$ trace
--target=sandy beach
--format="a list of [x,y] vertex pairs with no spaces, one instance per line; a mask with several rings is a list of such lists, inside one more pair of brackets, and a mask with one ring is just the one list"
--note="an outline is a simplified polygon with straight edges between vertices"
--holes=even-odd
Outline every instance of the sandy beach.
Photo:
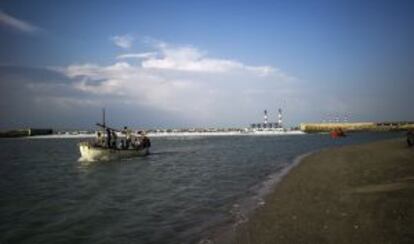
[[254,212],[246,224],[239,226],[235,239],[235,243],[384,243],[414,243],[414,148],[408,148],[404,139],[384,141],[361,145],[343,147],[334,149],[324,150],[306,157],[299,166],[293,169],[266,199],[266,204]]

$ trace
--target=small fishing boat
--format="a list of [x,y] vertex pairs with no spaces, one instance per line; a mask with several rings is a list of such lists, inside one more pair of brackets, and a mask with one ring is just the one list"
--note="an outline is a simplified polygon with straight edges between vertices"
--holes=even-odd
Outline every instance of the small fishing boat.
[[111,148],[104,147],[96,145],[90,142],[80,142],[79,147],[81,155],[81,161],[101,161],[112,160],[116,159],[129,158],[141,156],[145,156],[149,154],[149,147],[145,147],[129,149]]
[[149,154],[149,148],[151,147],[151,143],[148,137],[141,131],[134,134],[126,127],[122,130],[111,128],[106,125],[105,120],[105,110],[103,110],[103,120],[102,124],[99,123],[95,124],[103,129],[103,130],[97,132],[95,140],[91,141],[79,142],[79,148],[81,156],[80,161],[93,161],[110,160],[142,156],[145,156]]

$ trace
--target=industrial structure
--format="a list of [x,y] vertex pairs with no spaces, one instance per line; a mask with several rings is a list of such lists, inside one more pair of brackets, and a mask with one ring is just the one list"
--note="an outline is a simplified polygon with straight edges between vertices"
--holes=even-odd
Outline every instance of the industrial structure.
[[250,128],[253,129],[282,129],[282,110],[280,107],[278,110],[278,114],[276,120],[278,122],[269,122],[268,119],[268,114],[267,110],[264,110],[264,119],[262,123],[254,123],[250,124]]

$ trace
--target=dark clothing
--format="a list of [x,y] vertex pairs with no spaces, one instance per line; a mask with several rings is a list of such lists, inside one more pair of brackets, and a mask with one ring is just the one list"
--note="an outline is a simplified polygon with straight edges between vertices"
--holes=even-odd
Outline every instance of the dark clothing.
[[111,148],[111,130],[107,128],[106,130],[107,136],[107,147],[110,148]]
[[115,131],[112,131],[112,148],[117,149],[117,135]]
[[151,143],[148,137],[144,136],[142,140],[142,143],[144,148],[148,148],[151,147]]

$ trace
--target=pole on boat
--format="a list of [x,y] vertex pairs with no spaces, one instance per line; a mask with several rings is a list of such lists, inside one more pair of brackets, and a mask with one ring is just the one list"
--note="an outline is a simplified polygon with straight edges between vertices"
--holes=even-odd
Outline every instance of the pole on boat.
[[103,112],[102,117],[103,115],[102,119],[102,123],[103,127],[106,127],[105,110],[105,108],[103,108],[102,111]]
[[102,111],[102,121],[103,119],[102,123],[96,123],[96,125],[105,129],[110,129],[108,130],[120,132],[122,130],[114,128],[113,128],[106,126],[105,110],[105,108],[103,108]]

